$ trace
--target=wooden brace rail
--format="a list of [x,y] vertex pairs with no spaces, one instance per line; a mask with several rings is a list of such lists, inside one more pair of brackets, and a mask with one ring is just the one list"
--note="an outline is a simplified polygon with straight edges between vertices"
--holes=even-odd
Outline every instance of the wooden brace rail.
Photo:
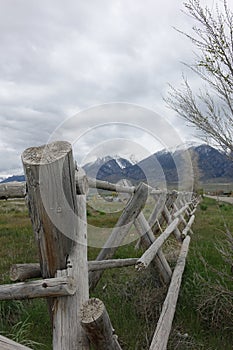
[[162,310],[149,350],[166,350],[169,336],[176,308],[176,305],[178,297],[181,284],[182,277],[185,266],[190,240],[190,236],[187,236],[183,242],[178,260],[172,276],[172,278]]
[[27,347],[16,342],[1,335],[0,336],[0,349],[3,350],[32,350],[31,348]]
[[69,277],[56,277],[58,278],[53,278],[38,280],[30,282],[24,282],[13,284],[6,284],[0,286],[0,300],[13,300],[38,298],[49,297],[57,297],[61,296],[74,295],[76,291],[76,286],[73,279]]

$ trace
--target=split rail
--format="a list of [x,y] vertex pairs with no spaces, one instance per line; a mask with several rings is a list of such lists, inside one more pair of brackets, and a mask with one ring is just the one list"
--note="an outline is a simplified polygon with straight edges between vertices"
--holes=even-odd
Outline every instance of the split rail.
[[[27,183],[15,184],[5,184],[0,186],[0,198],[26,197],[41,262],[29,264],[17,264],[11,267],[10,276],[13,283],[0,286],[0,300],[7,300],[31,298],[47,298],[53,326],[53,350],[67,350],[90,349],[90,344],[96,349],[121,350],[120,342],[115,334],[107,311],[102,301],[96,298],[89,299],[89,289],[95,289],[105,269],[134,265],[139,272],[150,267],[157,273],[159,282],[168,286],[168,290],[161,313],[149,350],[162,350],[166,349],[174,315],[189,246],[198,199],[190,192],[166,192],[153,189],[143,182],[136,186],[124,186],[87,178],[83,170],[75,167],[71,146],[68,142],[59,141],[45,146],[29,148],[23,152],[22,159]],[[86,197],[89,187],[112,191],[128,193],[130,197],[117,222],[95,261],[87,261],[87,236]],[[124,241],[133,224],[138,234],[140,245],[144,248],[144,252],[140,258],[114,259],[115,252]],[[172,233],[181,246],[175,269],[172,270],[163,251],[163,245]],[[29,349],[4,337],[0,337],[0,348],[6,350]],[[148,197],[152,195],[155,204],[148,220],[143,213]]]

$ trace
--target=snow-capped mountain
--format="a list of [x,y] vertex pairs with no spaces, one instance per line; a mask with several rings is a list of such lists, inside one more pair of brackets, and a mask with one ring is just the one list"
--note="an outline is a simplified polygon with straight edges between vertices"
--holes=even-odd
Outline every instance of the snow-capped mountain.
[[117,181],[123,178],[124,178],[125,169],[129,168],[133,165],[132,164],[129,160],[122,158],[118,156],[112,157],[108,156],[103,158],[98,158],[95,162],[89,163],[83,166],[84,170],[86,171],[87,175],[93,178],[102,179],[100,180],[106,179],[113,181]]
[[[131,183],[135,184],[141,181],[147,181],[151,186],[160,187],[165,183],[174,186],[181,181],[192,181],[194,177],[202,182],[206,182],[215,180],[222,182],[233,182],[233,161],[228,158],[225,154],[214,148],[205,144],[199,145],[191,145],[193,144],[184,147],[180,146],[172,150],[162,150],[146,158],[135,164],[128,160],[119,156],[99,158],[95,161],[91,163],[87,163],[83,167],[89,177],[95,178],[112,182],[117,182],[123,179],[129,180]],[[24,181],[24,175],[8,177],[2,182],[17,181]]]
[[176,185],[179,181],[188,182],[193,181],[193,176],[203,182],[215,179],[222,181],[233,181],[233,163],[225,154],[214,148],[205,144],[199,145],[191,143],[177,147],[172,150],[162,150],[142,160],[135,165],[123,158],[117,157],[113,158],[109,157],[84,166],[84,168],[88,176],[112,182],[116,182],[123,178],[129,180],[133,183],[137,183],[141,181],[147,181],[153,186],[161,186],[166,183],[167,184]]
[[121,169],[125,169],[126,168],[130,165],[132,165],[132,163],[125,159],[124,158],[116,157],[115,160],[117,164]]

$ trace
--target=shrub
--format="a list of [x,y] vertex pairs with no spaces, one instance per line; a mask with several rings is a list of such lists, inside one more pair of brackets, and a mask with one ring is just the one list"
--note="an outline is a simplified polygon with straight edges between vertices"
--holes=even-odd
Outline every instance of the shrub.
[[202,211],[206,211],[208,207],[206,204],[202,203],[200,204],[200,208]]
[[214,283],[208,280],[202,279],[202,288],[200,292],[198,310],[200,317],[206,324],[210,328],[214,330],[226,330],[231,334],[233,331],[233,325],[232,321],[233,317],[233,292],[225,285],[223,281],[219,280]]

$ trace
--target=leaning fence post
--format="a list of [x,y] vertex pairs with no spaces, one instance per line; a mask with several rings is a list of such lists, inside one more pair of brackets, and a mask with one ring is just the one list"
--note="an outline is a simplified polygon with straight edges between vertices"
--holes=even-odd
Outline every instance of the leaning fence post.
[[80,309],[82,304],[89,298],[88,281],[86,218],[86,211],[85,194],[76,195],[75,174],[75,169],[71,145],[67,142],[59,141],[43,146],[30,148],[24,151],[22,157],[27,183],[28,198],[29,210],[39,251],[41,271],[44,278],[49,277],[54,277],[59,269],[59,274],[67,275],[73,278],[77,287],[77,292],[72,296],[49,299],[52,314],[53,324],[53,349],[60,350],[89,349],[89,345],[81,326],[80,321]]
[[[145,183],[140,183],[136,189],[134,194],[122,212],[122,213],[104,246],[98,255],[96,260],[100,261],[101,260],[110,259],[121,244],[129,231],[136,217],[138,216],[145,205],[148,195],[148,187]],[[94,289],[101,277],[103,271],[93,271],[89,273],[90,289]]]

